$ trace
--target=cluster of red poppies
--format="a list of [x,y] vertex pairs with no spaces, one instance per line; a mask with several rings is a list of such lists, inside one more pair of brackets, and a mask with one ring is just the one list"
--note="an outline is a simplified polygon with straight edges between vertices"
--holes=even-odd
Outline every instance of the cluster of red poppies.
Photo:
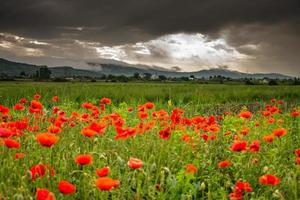
[[[245,138],[252,130],[248,122],[253,118],[254,114],[247,110],[243,110],[236,115],[228,112],[221,115],[209,116],[194,116],[190,118],[185,116],[185,110],[178,108],[174,108],[169,112],[163,109],[158,110],[154,110],[155,104],[151,102],[136,106],[138,108],[128,107],[127,111],[132,114],[135,110],[137,124],[131,126],[127,126],[126,121],[119,112],[107,113],[107,107],[113,103],[109,98],[101,98],[98,106],[88,102],[81,104],[81,106],[86,112],[80,113],[75,111],[68,115],[67,113],[56,106],[52,106],[52,112],[50,117],[40,100],[41,95],[36,94],[33,99],[29,101],[22,97],[18,103],[13,106],[14,113],[23,112],[28,113],[22,118],[15,121],[10,108],[0,104],[0,132],[1,144],[5,145],[7,148],[20,149],[22,144],[19,139],[28,133],[33,133],[36,140],[40,145],[46,148],[53,148],[60,140],[59,134],[66,128],[84,124],[81,128],[82,137],[91,138],[104,135],[111,126],[115,131],[115,140],[124,140],[130,137],[134,137],[138,134],[143,134],[148,132],[157,128],[157,136],[164,140],[169,140],[176,131],[182,131],[181,140],[192,148],[200,144],[200,141],[205,142],[216,140],[220,135],[222,126],[222,122],[226,116],[231,116],[241,120],[243,127],[239,130],[225,130],[222,137],[231,137],[233,142],[229,148],[232,153],[253,153],[260,152],[262,143],[272,143],[275,139],[278,140],[288,134],[288,128],[283,126],[277,127],[259,139],[249,141]],[[109,166],[95,170],[98,177],[95,182],[95,186],[101,190],[110,190],[120,186],[120,180],[115,179],[108,177],[110,170]],[[264,110],[261,110],[261,115],[265,121],[263,123],[271,124],[276,123],[283,125],[284,120],[273,117],[277,114],[283,114],[280,106],[285,102],[272,99],[270,105],[266,105]],[[55,169],[48,164],[40,164],[32,166],[29,170],[33,181],[46,175],[55,176]],[[243,194],[252,192],[253,190],[249,182],[237,181],[229,198],[238,200],[243,198]],[[66,180],[61,180],[58,184],[58,190],[64,195],[76,193],[76,186]],[[259,184],[275,186],[280,184],[281,179],[271,174],[265,174],[258,178]],[[81,166],[88,165],[92,165],[94,157],[90,154],[81,154],[75,157],[76,164]],[[44,188],[37,188],[35,197],[39,200],[50,200],[55,198],[53,193]],[[140,169],[143,165],[143,161],[136,158],[131,157],[127,164],[132,169]],[[185,166],[185,172],[189,174],[194,174],[198,173],[198,167],[191,163]],[[218,168],[226,168],[232,166],[234,162],[229,160],[218,160]],[[15,158],[20,159],[26,157],[26,152],[15,152]],[[294,110],[290,113],[290,117],[295,119],[300,116],[298,110]],[[296,164],[300,164],[300,149],[296,149]],[[41,122],[50,122],[51,125],[47,127],[40,127]],[[59,96],[54,96],[51,100],[55,103],[59,102]],[[259,127],[261,124],[257,121],[252,127]],[[252,163],[258,162],[258,159],[253,159]]]

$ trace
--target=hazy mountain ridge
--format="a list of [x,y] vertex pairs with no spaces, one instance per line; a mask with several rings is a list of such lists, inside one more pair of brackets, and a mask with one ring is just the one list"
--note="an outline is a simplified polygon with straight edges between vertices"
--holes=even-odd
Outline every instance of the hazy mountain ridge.
[[[188,77],[193,76],[197,78],[208,78],[211,76],[221,76],[235,79],[244,78],[249,78],[260,79],[264,78],[277,79],[289,79],[293,77],[277,73],[255,73],[253,74],[240,72],[221,68],[217,68],[197,71],[195,72],[181,72],[169,70],[161,67],[142,65],[133,65],[126,63],[117,61],[113,63],[109,63],[109,60],[107,60],[103,63],[89,62],[86,63],[90,66],[95,66],[99,70],[92,70],[80,69],[68,66],[50,67],[52,77],[71,77],[75,76],[96,77],[100,77],[104,75],[120,75],[131,76],[135,73],[143,74],[148,73],[159,76],[159,75],[163,75],[167,77]],[[0,73],[5,74],[9,76],[19,76],[23,71],[27,75],[34,75],[41,66],[30,64],[9,61],[5,59],[0,58]]]

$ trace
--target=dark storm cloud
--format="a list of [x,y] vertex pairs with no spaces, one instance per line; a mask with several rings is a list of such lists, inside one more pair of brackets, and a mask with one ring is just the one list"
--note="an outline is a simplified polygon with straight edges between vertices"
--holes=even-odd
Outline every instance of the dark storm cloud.
[[299,19],[300,8],[300,4],[298,0],[253,0],[251,1],[235,0],[164,0],[157,1],[151,0],[56,0],[1,0],[0,5],[0,26],[2,32],[8,32],[32,38],[47,38],[69,37],[88,40],[101,40],[102,43],[113,44],[135,42],[166,34],[177,32],[198,32],[211,34],[216,33],[223,28],[229,25],[233,25],[253,23],[266,24],[272,24],[280,22],[291,22]]
[[[299,68],[300,59],[298,53],[300,49],[300,0],[294,0],[155,0],[8,0],[0,0],[0,57],[8,55],[8,57],[35,56],[35,60],[39,60],[41,56],[45,57],[43,63],[47,63],[51,58],[68,59],[95,59],[99,57],[99,53],[111,55],[120,49],[130,61],[138,63],[157,64],[174,66],[173,62],[181,61],[173,58],[173,53],[156,44],[152,45],[149,41],[157,39],[168,39],[162,35],[179,33],[194,34],[199,33],[204,35],[207,40],[215,41],[221,38],[225,39],[225,43],[216,42],[210,51],[217,51],[235,54],[242,53],[246,59],[238,60],[234,63],[237,70],[241,69],[245,71],[253,71],[286,72],[290,74],[300,74]],[[192,58],[187,57],[181,63],[186,69],[190,66],[207,66],[209,62],[215,65],[217,57],[199,57],[200,54],[192,52]],[[146,50],[134,43],[145,43],[150,55],[135,52]],[[166,46],[173,47],[180,44],[180,40],[170,40]],[[102,49],[97,47],[108,47],[108,52]]]

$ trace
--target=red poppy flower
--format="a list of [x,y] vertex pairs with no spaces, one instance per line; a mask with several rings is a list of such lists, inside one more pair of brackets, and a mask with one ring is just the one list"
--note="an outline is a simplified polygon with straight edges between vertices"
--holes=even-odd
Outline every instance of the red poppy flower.
[[55,170],[47,165],[39,164],[32,166],[29,171],[30,171],[31,175],[31,178],[34,182],[36,179],[36,178],[45,176],[47,169],[49,172],[50,176],[54,176],[55,174]]
[[29,108],[29,112],[32,113],[39,113],[41,112],[43,107],[41,103],[35,100],[32,100]]
[[300,148],[295,150],[295,154],[299,157],[300,157]]
[[15,155],[15,159],[18,159],[26,157],[25,156],[25,154],[23,153],[16,153]]
[[231,149],[232,151],[236,151],[238,152],[247,150],[246,149],[247,145],[247,141],[246,141],[240,140],[242,141],[236,141],[232,144]]
[[277,177],[271,174],[267,174],[262,176],[259,178],[259,181],[261,184],[274,186],[278,185],[280,183],[280,179]]
[[119,186],[120,185],[120,181],[119,180],[115,180],[108,177],[101,177],[97,179],[95,183],[97,187],[101,190],[107,190],[105,191],[113,189]]
[[93,130],[88,127],[86,127],[81,130],[81,134],[87,137],[92,137],[97,134],[97,132]]
[[171,134],[170,128],[166,128],[162,130],[159,132],[160,137],[165,140],[168,140]]
[[57,143],[57,142],[59,139],[59,137],[54,135],[50,133],[40,133],[42,134],[37,134],[36,137],[37,140],[41,145],[46,147],[50,147],[56,143]]
[[234,191],[233,192],[229,194],[229,198],[232,200],[242,200],[243,198],[243,191],[248,192],[252,192],[253,190],[249,183],[247,182],[238,181],[235,185]]
[[21,146],[21,144],[17,141],[12,139],[6,138],[8,139],[4,139],[4,144],[9,148],[20,148]]
[[296,160],[296,164],[300,165],[300,157],[297,157]]
[[21,98],[20,97],[19,102],[23,104],[27,103],[27,100],[25,98]]
[[59,101],[59,97],[57,96],[53,96],[52,99],[53,102],[58,102]]
[[112,102],[109,98],[103,97],[104,98],[100,99],[100,102],[108,105],[112,103]]
[[61,193],[66,195],[67,194],[71,194],[76,192],[76,186],[72,184],[67,181],[63,180],[64,181],[60,181],[58,185],[58,188]]
[[24,105],[20,104],[15,104],[13,108],[15,110],[24,110],[25,106],[24,108]]
[[196,166],[192,164],[187,164],[186,167],[185,172],[188,173],[194,174],[197,173],[198,170]]
[[9,129],[5,128],[0,128],[0,137],[5,138],[10,137],[14,135],[16,134]]
[[253,141],[250,145],[249,150],[250,148],[250,152],[258,152],[260,149],[260,141],[258,140]]
[[154,103],[150,102],[148,102],[143,105],[148,109],[152,109],[154,107]]
[[263,137],[264,141],[269,142],[269,143],[273,142],[274,138],[274,135],[267,135]]
[[34,99],[37,100],[39,100],[41,97],[41,95],[37,93],[34,95]]
[[188,143],[190,139],[190,136],[187,134],[183,134],[181,138],[184,142]]
[[283,128],[280,128],[273,130],[273,135],[279,137],[284,136],[287,132],[287,130]]
[[293,111],[292,113],[291,111],[291,116],[294,117],[298,117],[300,114],[298,111]]
[[229,194],[229,196],[230,200],[243,200],[243,193],[240,191],[235,191]]
[[3,116],[7,115],[10,111],[9,108],[2,105],[0,105],[0,114],[1,112]]
[[246,128],[248,127],[244,128],[239,132],[243,135],[247,135],[249,133],[250,129],[251,128]]
[[143,161],[139,159],[130,157],[130,158],[127,164],[128,164],[129,167],[133,169],[137,169],[142,167],[143,163]]
[[55,197],[53,193],[46,189],[41,188],[37,188],[36,195],[36,199],[39,200],[55,200]]
[[110,172],[110,171],[109,167],[104,167],[100,169],[97,169],[96,172],[97,176],[102,177],[106,177]]
[[82,154],[78,155],[75,159],[75,162],[79,165],[88,165],[92,163],[93,159],[93,157],[89,154]]
[[225,160],[218,163],[219,168],[225,168],[230,166],[231,164],[232,163],[228,160]]
[[61,128],[57,126],[52,125],[48,127],[49,134],[50,133],[55,133],[53,134],[60,133],[61,132]]
[[148,116],[149,115],[145,112],[138,112],[138,117],[141,119],[146,119]]
[[240,111],[239,117],[243,118],[248,119],[252,117],[252,113],[249,111],[242,111],[241,113]]
[[249,183],[247,182],[238,181],[235,186],[235,190],[241,191],[252,192],[253,190]]

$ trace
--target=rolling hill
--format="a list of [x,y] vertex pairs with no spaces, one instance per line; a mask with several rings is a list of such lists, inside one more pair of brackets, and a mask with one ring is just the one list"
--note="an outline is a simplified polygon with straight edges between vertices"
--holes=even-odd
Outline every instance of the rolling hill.
[[[221,68],[217,68],[197,71],[193,72],[184,72],[176,71],[154,66],[140,65],[132,65],[127,63],[115,61],[115,62],[106,60],[104,63],[90,62],[86,62],[92,68],[88,70],[84,69],[80,69],[69,66],[64,66],[50,67],[51,72],[51,76],[55,78],[60,77],[87,77],[96,78],[100,77],[104,75],[118,75],[131,76],[135,73],[143,74],[148,73],[159,76],[159,75],[163,75],[167,77],[188,77],[193,76],[197,78],[208,78],[212,76],[221,76],[230,78],[234,79],[245,78],[261,79],[265,78],[276,79],[289,79],[293,77],[276,73],[252,73],[254,74],[240,72]],[[10,77],[20,76],[23,71],[27,76],[34,75],[41,66],[30,64],[15,62],[0,58],[0,74],[5,74]]]

